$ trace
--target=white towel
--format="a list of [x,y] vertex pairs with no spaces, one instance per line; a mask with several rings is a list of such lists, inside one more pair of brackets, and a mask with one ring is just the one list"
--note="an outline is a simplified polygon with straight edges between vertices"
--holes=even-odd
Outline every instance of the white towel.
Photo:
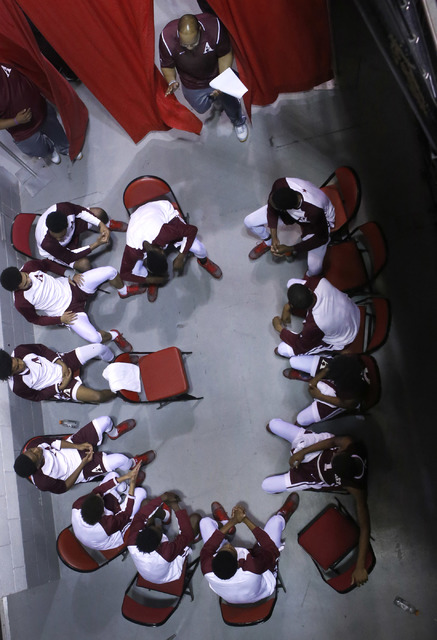
[[116,362],[108,365],[102,373],[103,377],[108,381],[111,391],[115,392],[123,389],[124,390],[133,391],[139,393],[141,389],[140,370],[138,365],[127,363]]

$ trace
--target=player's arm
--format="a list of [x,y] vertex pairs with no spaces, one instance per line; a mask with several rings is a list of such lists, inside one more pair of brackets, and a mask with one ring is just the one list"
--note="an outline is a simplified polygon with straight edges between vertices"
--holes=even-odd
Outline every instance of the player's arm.
[[179,87],[179,83],[176,77],[176,69],[168,67],[161,67],[161,71],[167,83],[167,88],[165,92],[165,96],[173,94]]
[[354,498],[356,503],[358,524],[360,528],[360,532],[358,546],[358,555],[355,569],[352,575],[351,584],[356,584],[360,586],[366,582],[368,578],[368,574],[365,566],[367,553],[369,548],[370,536],[370,517],[367,502],[367,496],[365,491],[350,487],[346,487],[348,491]]
[[218,58],[218,62],[219,74],[225,71],[226,69],[231,67],[233,62],[233,55],[232,48],[228,53]]
[[0,129],[8,129],[19,125],[26,124],[30,122],[32,118],[32,112],[30,108],[26,108],[18,112],[14,118],[0,118]]
[[[68,491],[75,483],[86,464],[92,460],[93,454],[93,448],[87,451],[86,456],[82,459],[79,465],[65,481],[66,490]],[[61,448],[63,448],[62,442],[63,443],[67,441],[61,441]],[[77,448],[76,446],[72,448]],[[68,448],[70,447],[65,447]]]
[[310,453],[321,451],[335,447],[335,443],[337,438],[335,435],[331,437],[320,441],[306,447],[305,447],[292,455],[289,460],[290,467],[298,467],[306,455]]

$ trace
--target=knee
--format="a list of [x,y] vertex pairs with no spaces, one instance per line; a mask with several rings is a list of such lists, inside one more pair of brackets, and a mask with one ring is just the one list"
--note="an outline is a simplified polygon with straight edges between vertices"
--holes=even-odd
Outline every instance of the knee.
[[94,216],[98,218],[100,220],[105,224],[107,224],[109,220],[109,219],[108,215],[106,211],[99,207],[91,207],[90,210]]
[[82,272],[89,271],[91,268],[91,264],[88,258],[81,258],[74,263],[74,267],[78,272]]

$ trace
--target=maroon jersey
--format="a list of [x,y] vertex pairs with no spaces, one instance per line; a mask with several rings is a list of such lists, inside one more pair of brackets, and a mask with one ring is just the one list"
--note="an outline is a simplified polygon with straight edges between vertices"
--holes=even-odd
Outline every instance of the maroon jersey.
[[20,141],[25,140],[38,131],[46,117],[47,109],[47,104],[36,85],[25,76],[15,69],[2,64],[0,67],[0,118],[5,119],[12,119],[16,117],[17,113],[25,109],[30,108],[32,112],[32,117],[30,122],[11,127],[7,130],[16,141]]
[[[301,230],[302,237],[309,235],[313,236],[294,245],[293,250],[300,253],[312,250],[327,243],[330,235],[329,226],[325,212],[323,208],[305,200],[305,190],[302,188],[302,203],[299,208],[299,211],[304,213],[299,220],[294,217],[287,211],[279,211],[275,209],[269,204],[267,206],[267,221],[269,228],[276,229],[280,218],[285,225],[298,224]],[[270,192],[268,202],[277,189],[290,188],[285,177],[275,181]],[[329,202],[326,196],[322,194],[327,202]]]
[[189,89],[200,89],[207,88],[211,80],[219,74],[218,59],[231,52],[231,44],[226,30],[217,17],[207,14],[198,14],[197,18],[200,26],[200,37],[199,44],[192,50],[188,50],[180,45],[178,34],[178,19],[174,20],[167,24],[160,36],[159,43],[160,63],[163,68],[177,68],[182,84]]

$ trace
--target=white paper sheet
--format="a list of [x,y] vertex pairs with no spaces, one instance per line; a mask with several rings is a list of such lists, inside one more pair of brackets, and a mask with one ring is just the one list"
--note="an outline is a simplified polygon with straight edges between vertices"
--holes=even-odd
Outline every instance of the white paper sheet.
[[247,87],[241,82],[237,75],[233,72],[231,68],[228,68],[209,83],[211,87],[239,99],[248,91]]

